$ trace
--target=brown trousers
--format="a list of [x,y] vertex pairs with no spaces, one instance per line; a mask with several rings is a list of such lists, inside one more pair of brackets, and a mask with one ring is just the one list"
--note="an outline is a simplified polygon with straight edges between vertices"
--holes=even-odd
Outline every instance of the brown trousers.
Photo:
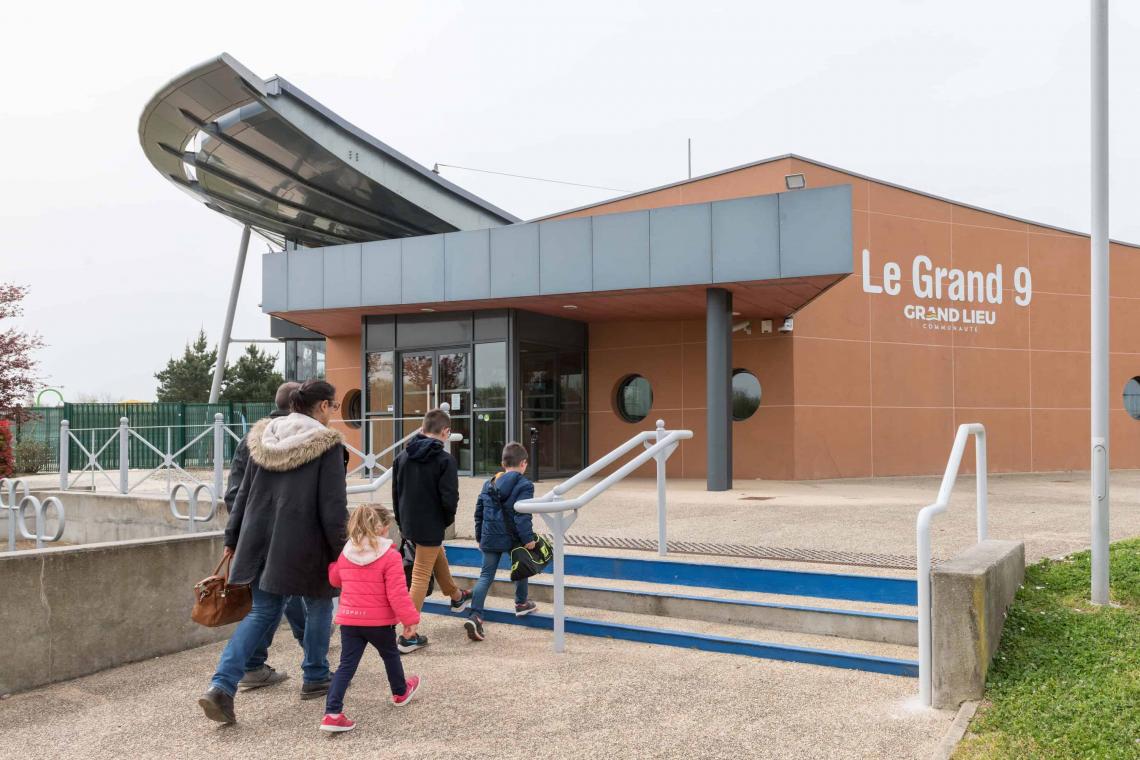
[[445,552],[442,546],[427,546],[417,545],[412,572],[412,581],[410,591],[413,602],[417,610],[422,611],[423,604],[431,576],[434,573],[438,589],[450,598],[459,591],[451,575]]

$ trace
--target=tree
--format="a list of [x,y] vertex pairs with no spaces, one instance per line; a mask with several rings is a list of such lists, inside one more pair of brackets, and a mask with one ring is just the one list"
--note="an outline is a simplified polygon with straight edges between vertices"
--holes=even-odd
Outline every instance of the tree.
[[222,400],[237,402],[267,402],[273,400],[278,388],[284,381],[283,376],[276,371],[276,356],[262,351],[255,345],[249,345],[235,363],[227,365],[225,376],[225,386],[221,394]]
[[[38,382],[36,373],[37,363],[32,357],[32,353],[44,344],[38,335],[25,332],[13,327],[0,332],[0,412],[0,417],[20,421],[27,417],[26,400],[32,395]],[[26,287],[8,283],[0,283],[0,321],[22,314],[21,302],[28,292]]]
[[200,330],[197,338],[192,344],[188,343],[181,358],[169,360],[165,369],[154,375],[159,382],[156,394],[157,400],[161,402],[203,403],[208,401],[212,382],[213,369],[217,353],[216,350],[207,350],[207,339],[204,330]]

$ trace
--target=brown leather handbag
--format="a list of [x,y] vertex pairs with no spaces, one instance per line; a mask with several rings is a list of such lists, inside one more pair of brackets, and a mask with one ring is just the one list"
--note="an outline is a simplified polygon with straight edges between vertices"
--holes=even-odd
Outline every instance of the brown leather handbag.
[[[252,593],[249,584],[233,585],[227,582],[230,569],[230,558],[223,556],[211,575],[194,585],[195,600],[191,615],[192,621],[207,627],[218,627],[237,622],[244,618],[252,608]],[[219,575],[224,564],[225,572]]]

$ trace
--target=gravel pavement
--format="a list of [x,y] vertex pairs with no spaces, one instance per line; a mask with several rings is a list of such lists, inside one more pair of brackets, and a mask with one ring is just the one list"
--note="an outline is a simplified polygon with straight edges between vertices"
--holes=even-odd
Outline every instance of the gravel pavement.
[[379,657],[367,655],[347,696],[345,711],[359,723],[355,732],[330,738],[317,730],[324,703],[298,699],[299,650],[283,630],[270,661],[294,675],[286,683],[237,697],[238,726],[220,727],[202,717],[195,698],[206,685],[222,645],[214,645],[122,667],[0,700],[0,756],[7,758],[278,758],[346,757],[359,758],[707,758],[926,758],[954,719],[953,712],[917,709],[913,679],[569,635],[566,655],[551,653],[549,632],[495,625],[484,643],[468,642],[458,621],[429,615],[433,644],[405,659],[409,670],[424,676],[422,690],[408,706],[397,709],[387,703],[387,687]]

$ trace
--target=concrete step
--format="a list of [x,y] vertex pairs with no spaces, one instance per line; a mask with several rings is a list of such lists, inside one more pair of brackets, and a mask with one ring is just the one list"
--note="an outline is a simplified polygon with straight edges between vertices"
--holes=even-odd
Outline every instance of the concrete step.
[[[715,622],[671,618],[667,627],[660,616],[567,606],[565,628],[567,633],[742,656],[803,663],[909,677],[917,677],[916,650],[912,647],[766,629],[761,629]],[[553,630],[553,619],[546,609],[518,619],[512,610],[488,606],[484,613],[489,635],[494,636],[493,626],[505,624]],[[465,617],[451,612],[448,601],[438,598],[425,600],[423,612],[449,617],[458,628]],[[566,646],[573,647],[572,639]]]
[[[616,579],[681,586],[774,594],[792,596],[911,606],[917,604],[917,587],[915,579],[846,573],[834,573],[700,562],[639,558],[610,554],[567,552],[565,558],[565,574],[589,578]],[[483,555],[473,543],[448,543],[446,550],[449,563],[454,566],[480,567]],[[505,556],[500,568],[508,568],[508,562]]]
[[[915,615],[859,609],[845,609],[793,603],[789,601],[764,601],[727,595],[714,596],[685,593],[683,587],[628,583],[620,581],[585,582],[579,577],[567,577],[565,588],[565,603],[573,606],[743,626],[913,646],[917,639],[917,621]],[[544,574],[530,580],[530,598],[536,602],[553,603],[553,580],[548,574]],[[491,589],[491,596],[513,598],[514,586],[507,573],[500,573]],[[473,586],[479,575],[478,569],[454,567],[453,576]]]

